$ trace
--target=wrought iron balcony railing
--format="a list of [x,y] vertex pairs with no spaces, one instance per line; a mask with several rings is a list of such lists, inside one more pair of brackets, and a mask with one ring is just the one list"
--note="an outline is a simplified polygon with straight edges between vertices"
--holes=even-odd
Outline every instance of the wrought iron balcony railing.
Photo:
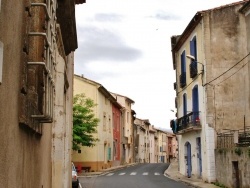
[[190,113],[178,119],[177,120],[177,134],[182,134],[186,132],[189,132],[195,130],[200,130],[201,128],[200,116],[200,112],[190,112]]

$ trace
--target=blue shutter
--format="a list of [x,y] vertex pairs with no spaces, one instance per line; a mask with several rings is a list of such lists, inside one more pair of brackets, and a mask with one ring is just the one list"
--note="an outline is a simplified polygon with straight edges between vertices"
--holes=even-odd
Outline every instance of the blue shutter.
[[197,60],[197,52],[196,41],[196,37],[192,37],[194,38],[190,41],[190,51],[191,55],[195,57],[195,60]]
[[185,73],[186,71],[186,54],[184,50],[183,53],[181,55],[181,73]]
[[185,93],[183,96],[183,114],[184,116],[187,115],[187,97]]

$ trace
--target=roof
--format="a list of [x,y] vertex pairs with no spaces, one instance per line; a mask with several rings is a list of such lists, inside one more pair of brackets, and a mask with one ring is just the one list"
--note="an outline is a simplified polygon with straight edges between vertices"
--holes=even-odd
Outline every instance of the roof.
[[74,76],[79,79],[83,80],[89,83],[91,83],[97,86],[99,91],[108,99],[110,100],[110,102],[120,109],[124,108],[121,106],[123,105],[120,105],[117,101],[106,88],[99,83],[92,80],[86,78],[82,76],[77,75],[75,74]]
[[131,99],[126,96],[121,95],[116,93],[111,92],[113,95],[122,97],[126,98],[126,101],[127,99],[130,103],[134,104],[135,102]]
[[248,13],[246,12],[249,11],[250,7],[250,1],[248,1],[239,11],[244,14]]
[[172,50],[174,51],[179,50],[183,43],[184,43],[191,33],[195,28],[198,24],[202,18],[203,14],[206,13],[217,10],[220,10],[225,8],[242,4],[246,4],[244,3],[249,2],[249,0],[244,0],[236,2],[229,4],[228,4],[221,6],[206,10],[198,11],[191,20],[181,35],[173,36],[174,37],[178,37],[177,41],[175,45],[176,46],[172,46],[173,48]]
[[238,5],[244,5],[244,4],[249,2],[249,0],[243,0],[241,1],[240,1],[229,4],[224,5],[210,9],[199,11],[195,14],[185,29],[181,35],[176,35],[171,37],[172,52],[172,56],[174,69],[175,69],[175,57],[174,52],[178,51],[182,46],[183,44],[187,39],[196,27],[200,22],[204,14],[207,13],[217,10],[219,10],[230,7]]

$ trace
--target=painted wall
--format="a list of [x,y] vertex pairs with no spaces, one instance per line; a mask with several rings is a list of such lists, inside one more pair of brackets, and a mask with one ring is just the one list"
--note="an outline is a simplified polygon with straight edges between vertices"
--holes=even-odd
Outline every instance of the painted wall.
[[75,75],[74,80],[74,95],[77,94],[84,93],[87,97],[92,99],[97,105],[93,110],[96,116],[100,121],[97,127],[97,133],[92,135],[95,135],[99,140],[94,147],[81,147],[80,154],[77,150],[73,152],[72,159],[77,167],[81,168],[84,167],[91,167],[90,170],[93,171],[100,171],[107,168],[111,167],[113,162],[113,118],[112,105],[108,98],[105,97],[98,89],[101,85],[93,81],[87,79],[83,77]]
[[[42,123],[38,123],[31,118],[35,111],[29,102],[34,101],[42,101],[39,94],[40,91],[35,91],[38,85],[43,85],[44,81],[38,82],[38,75],[30,77],[32,71],[43,68],[30,68],[27,64],[29,60],[29,55],[41,58],[40,54],[44,53],[44,43],[40,41],[32,43],[27,34],[32,29],[41,29],[39,24],[42,22],[44,27],[44,11],[34,10],[28,1],[13,1],[1,0],[0,11],[0,61],[2,70],[0,70],[1,79],[0,88],[0,124],[1,128],[0,135],[0,166],[1,170],[0,175],[0,183],[1,187],[18,187],[25,188],[42,187],[46,188],[55,187],[71,187],[71,166],[70,151],[71,147],[72,105],[72,94],[69,90],[64,93],[63,87],[66,73],[69,85],[68,89],[72,88],[73,54],[70,54],[67,61],[67,70],[64,69],[66,60],[59,57],[59,50],[57,47],[58,38],[59,34],[57,29],[55,32],[57,36],[51,44],[54,48],[53,49],[55,64],[53,76],[55,87],[55,91],[51,96],[55,97],[55,103],[52,103],[53,109],[53,117],[52,122]],[[55,129],[56,122],[60,122],[61,133],[57,134]],[[25,7],[29,7],[33,16],[29,16]],[[36,52],[32,51],[31,45],[37,46]],[[61,48],[66,47],[61,40]],[[31,83],[36,83],[32,91]],[[53,182],[60,182],[60,184],[54,186]],[[51,22],[55,27],[56,30],[56,22]],[[74,36],[67,37],[74,40]],[[60,135],[60,139],[54,137]],[[40,17],[36,17],[38,12]],[[44,75],[39,75],[40,79]]]
[[[188,87],[182,88],[177,87],[178,107],[178,117],[183,117],[183,106],[182,97],[185,92],[187,96],[187,101],[188,111],[192,111],[192,89],[196,83],[199,87],[199,108],[201,112],[202,131],[196,136],[201,137],[202,155],[202,177],[204,181],[215,181],[215,170],[214,151],[216,139],[216,133],[220,132],[224,129],[239,129],[243,128],[244,122],[244,116],[247,117],[245,122],[249,122],[249,117],[244,115],[249,114],[249,97],[245,94],[249,92],[248,67],[239,68],[247,61],[245,59],[226,74],[223,74],[230,68],[246,56],[247,52],[246,47],[246,37],[245,22],[243,16],[238,11],[242,5],[236,4],[232,6],[226,6],[222,8],[203,12],[202,19],[184,43],[176,55],[177,59],[176,67],[177,79],[180,74],[180,56],[184,49],[189,55],[189,42],[195,34],[197,37],[197,57],[198,61],[204,64],[204,76],[192,81],[189,77],[189,71],[187,71],[187,83]],[[185,165],[183,159],[185,156],[184,146],[186,141],[190,141],[191,145],[195,144],[195,137],[190,135],[190,133],[186,133],[180,136],[179,148],[181,173],[185,173]],[[197,176],[197,169],[198,163],[192,163],[192,173]],[[235,74],[239,69],[239,73]],[[202,89],[202,83],[204,86]],[[198,133],[192,133],[196,135]]]
[[121,156],[120,158],[121,150],[121,118],[121,112],[119,108],[118,108],[114,105],[112,105],[112,109],[113,113],[112,115],[113,121],[113,136],[114,142],[113,140],[114,146],[114,153],[113,151],[114,157],[114,163],[112,163],[116,166],[121,164]]
[[133,124],[132,109],[132,105],[134,102],[130,99],[128,97],[113,93],[111,93],[117,101],[123,108],[122,117],[122,142],[121,149],[122,147],[121,153],[122,159],[122,163],[129,163],[133,162],[134,158],[134,152],[133,133],[133,128],[134,122]]
[[[225,186],[231,188],[235,187],[248,188],[250,184],[250,165],[249,160],[250,156],[250,152],[249,148],[245,147],[235,148],[237,147],[234,148],[226,149],[217,149],[215,150],[216,162],[216,174],[218,182],[219,182]],[[237,183],[237,178],[238,180],[238,186]]]

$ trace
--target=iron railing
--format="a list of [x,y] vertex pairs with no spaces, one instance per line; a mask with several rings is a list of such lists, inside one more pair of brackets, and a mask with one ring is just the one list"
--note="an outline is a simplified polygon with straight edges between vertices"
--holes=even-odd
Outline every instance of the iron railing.
[[246,127],[245,129],[233,130],[228,130],[222,133],[217,134],[217,147],[218,149],[223,148],[243,147],[250,146],[250,127]]
[[190,112],[190,113],[178,119],[177,120],[178,124],[177,122],[178,129],[177,127],[177,132],[190,128],[195,127],[197,127],[201,126],[200,119],[200,112]]

